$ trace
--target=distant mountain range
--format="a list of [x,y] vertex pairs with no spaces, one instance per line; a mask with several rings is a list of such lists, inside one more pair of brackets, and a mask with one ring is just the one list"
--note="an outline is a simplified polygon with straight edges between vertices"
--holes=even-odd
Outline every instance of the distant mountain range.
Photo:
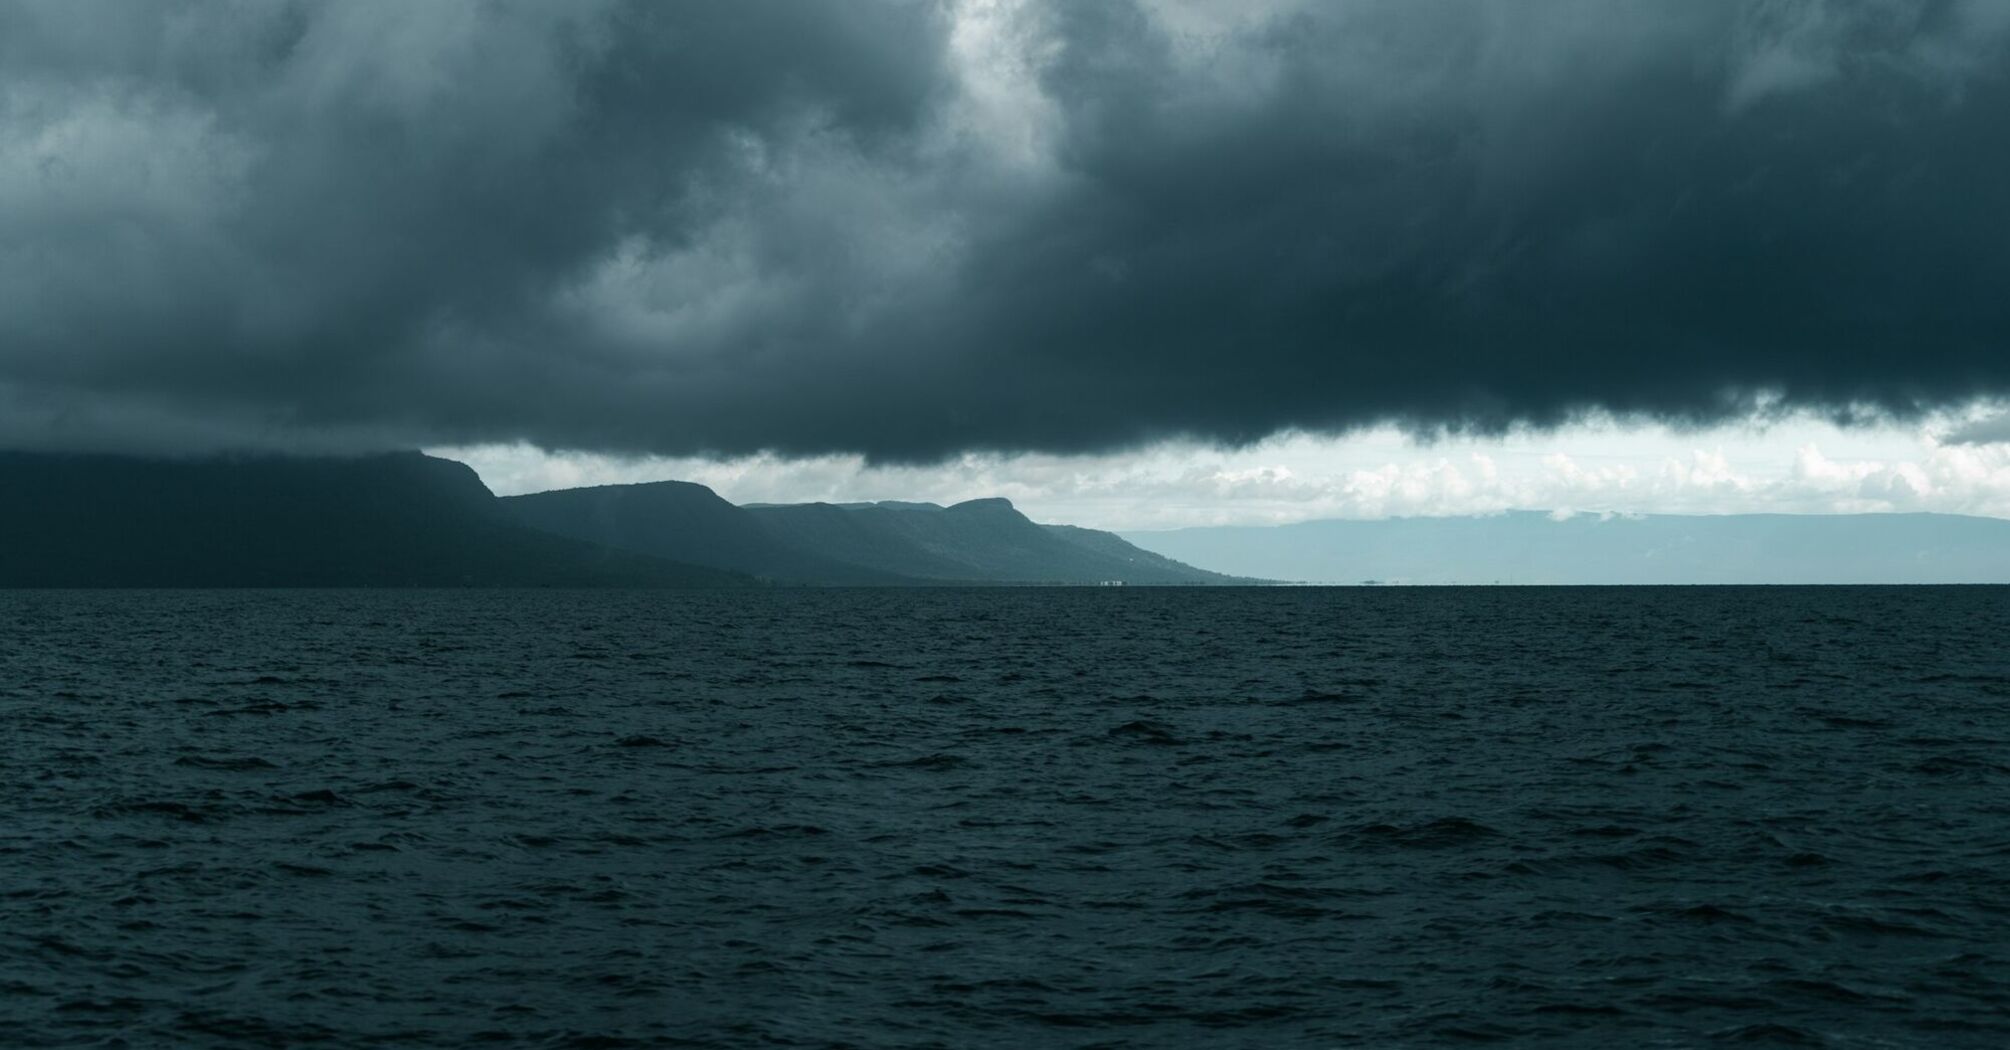
[[947,505],[905,502],[735,506],[704,486],[682,482],[594,487],[496,498],[467,466],[414,452],[346,458],[241,457],[189,460],[0,452],[0,587],[124,586],[645,586],[1053,584],[1210,585],[1281,581],[1354,584],[2010,583],[2010,521],[1938,514],[1568,517],[1526,511],[1479,517],[1310,522],[1276,527],[1217,527],[1119,534],[1030,521],[1003,498]]
[[929,504],[734,506],[703,486],[679,482],[581,489],[497,499],[465,465],[416,453],[341,458],[241,457],[188,460],[0,452],[0,587],[511,586],[745,587],[766,584],[1208,584],[1241,582],[1138,549],[1109,533],[1032,523],[1004,500],[979,500],[944,508]]
[[904,502],[735,506],[701,485],[681,481],[575,489],[509,497],[500,501],[520,522],[548,532],[612,548],[724,568],[771,580],[823,584],[922,584],[965,583],[1189,585],[1247,583],[1139,549],[1111,533],[1031,522],[1005,499],[979,499],[949,506]]
[[1210,527],[1124,534],[1123,538],[1146,549],[1231,573],[1313,583],[1492,584],[2010,583],[2010,520],[1940,514],[1645,516],[1578,515],[1559,520],[1546,513],[1525,511],[1478,517],[1316,521],[1275,527]]

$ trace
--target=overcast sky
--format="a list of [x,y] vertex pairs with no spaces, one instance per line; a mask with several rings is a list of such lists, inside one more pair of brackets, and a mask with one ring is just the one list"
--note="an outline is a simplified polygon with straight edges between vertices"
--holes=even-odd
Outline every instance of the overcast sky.
[[[1167,477],[1167,499],[1233,502],[1178,513],[1268,515],[1575,502],[1619,490],[1646,510],[1784,499],[1813,485],[1833,507],[1871,507],[1903,485],[1948,507],[2002,508],[1960,477],[1999,466],[2010,424],[1980,408],[2010,394],[2010,5],[1992,0],[1275,0],[558,2],[67,2],[0,6],[0,445],[124,450],[482,448],[495,484],[573,463],[625,471],[644,455],[775,498],[948,494],[967,482],[1076,508],[1126,484],[1135,508]],[[1697,504],[1699,486],[1727,471],[1750,482],[1736,500]]]

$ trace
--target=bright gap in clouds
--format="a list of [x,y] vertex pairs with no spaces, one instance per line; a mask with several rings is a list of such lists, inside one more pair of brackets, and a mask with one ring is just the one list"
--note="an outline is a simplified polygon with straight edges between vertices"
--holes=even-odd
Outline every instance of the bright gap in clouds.
[[1087,456],[971,453],[931,467],[869,465],[860,457],[624,458],[503,445],[435,449],[433,453],[469,463],[498,494],[672,479],[699,482],[735,503],[903,499],[949,503],[980,497],[1007,496],[1033,519],[1124,531],[1218,524],[1276,524],[1323,518],[1471,515],[1525,509],[1583,513],[1842,513],[1928,511],[2010,518],[2010,443],[1956,444],[1942,440],[1953,425],[1848,427],[1802,420],[1767,426],[1678,431],[1656,426],[1593,425],[1493,439],[1460,438],[1422,445],[1391,429],[1342,436],[1283,435],[1240,450],[1171,442],[1132,452]]

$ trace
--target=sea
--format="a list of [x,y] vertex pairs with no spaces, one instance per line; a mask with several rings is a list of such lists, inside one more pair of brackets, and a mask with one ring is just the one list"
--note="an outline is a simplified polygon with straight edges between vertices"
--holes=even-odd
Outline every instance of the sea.
[[0,1044],[9,1047],[1684,1047],[2010,1047],[2010,588],[1151,588],[706,591],[104,591],[0,592]]

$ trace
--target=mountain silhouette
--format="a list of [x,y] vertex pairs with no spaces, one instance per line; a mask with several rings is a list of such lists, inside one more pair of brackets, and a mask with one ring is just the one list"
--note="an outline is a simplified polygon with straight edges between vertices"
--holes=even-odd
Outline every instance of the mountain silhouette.
[[648,483],[577,488],[502,498],[502,503],[519,522],[544,531],[616,549],[725,569],[771,579],[832,584],[892,584],[920,582],[915,578],[829,557],[815,549],[800,549],[777,538],[749,510],[731,504],[703,485],[678,480]]
[[682,564],[569,539],[521,526],[503,513],[496,499],[466,465],[417,453],[318,458],[255,456],[178,461],[119,456],[0,452],[0,587],[463,586],[745,586],[754,581],[728,570]]
[[703,486],[683,481],[562,490],[503,499],[522,523],[578,540],[785,581],[819,584],[944,584],[948,583],[1037,584],[1218,584],[1243,582],[1142,550],[1107,532],[1033,523],[1004,499],[978,499],[952,506],[907,502],[734,506]]

